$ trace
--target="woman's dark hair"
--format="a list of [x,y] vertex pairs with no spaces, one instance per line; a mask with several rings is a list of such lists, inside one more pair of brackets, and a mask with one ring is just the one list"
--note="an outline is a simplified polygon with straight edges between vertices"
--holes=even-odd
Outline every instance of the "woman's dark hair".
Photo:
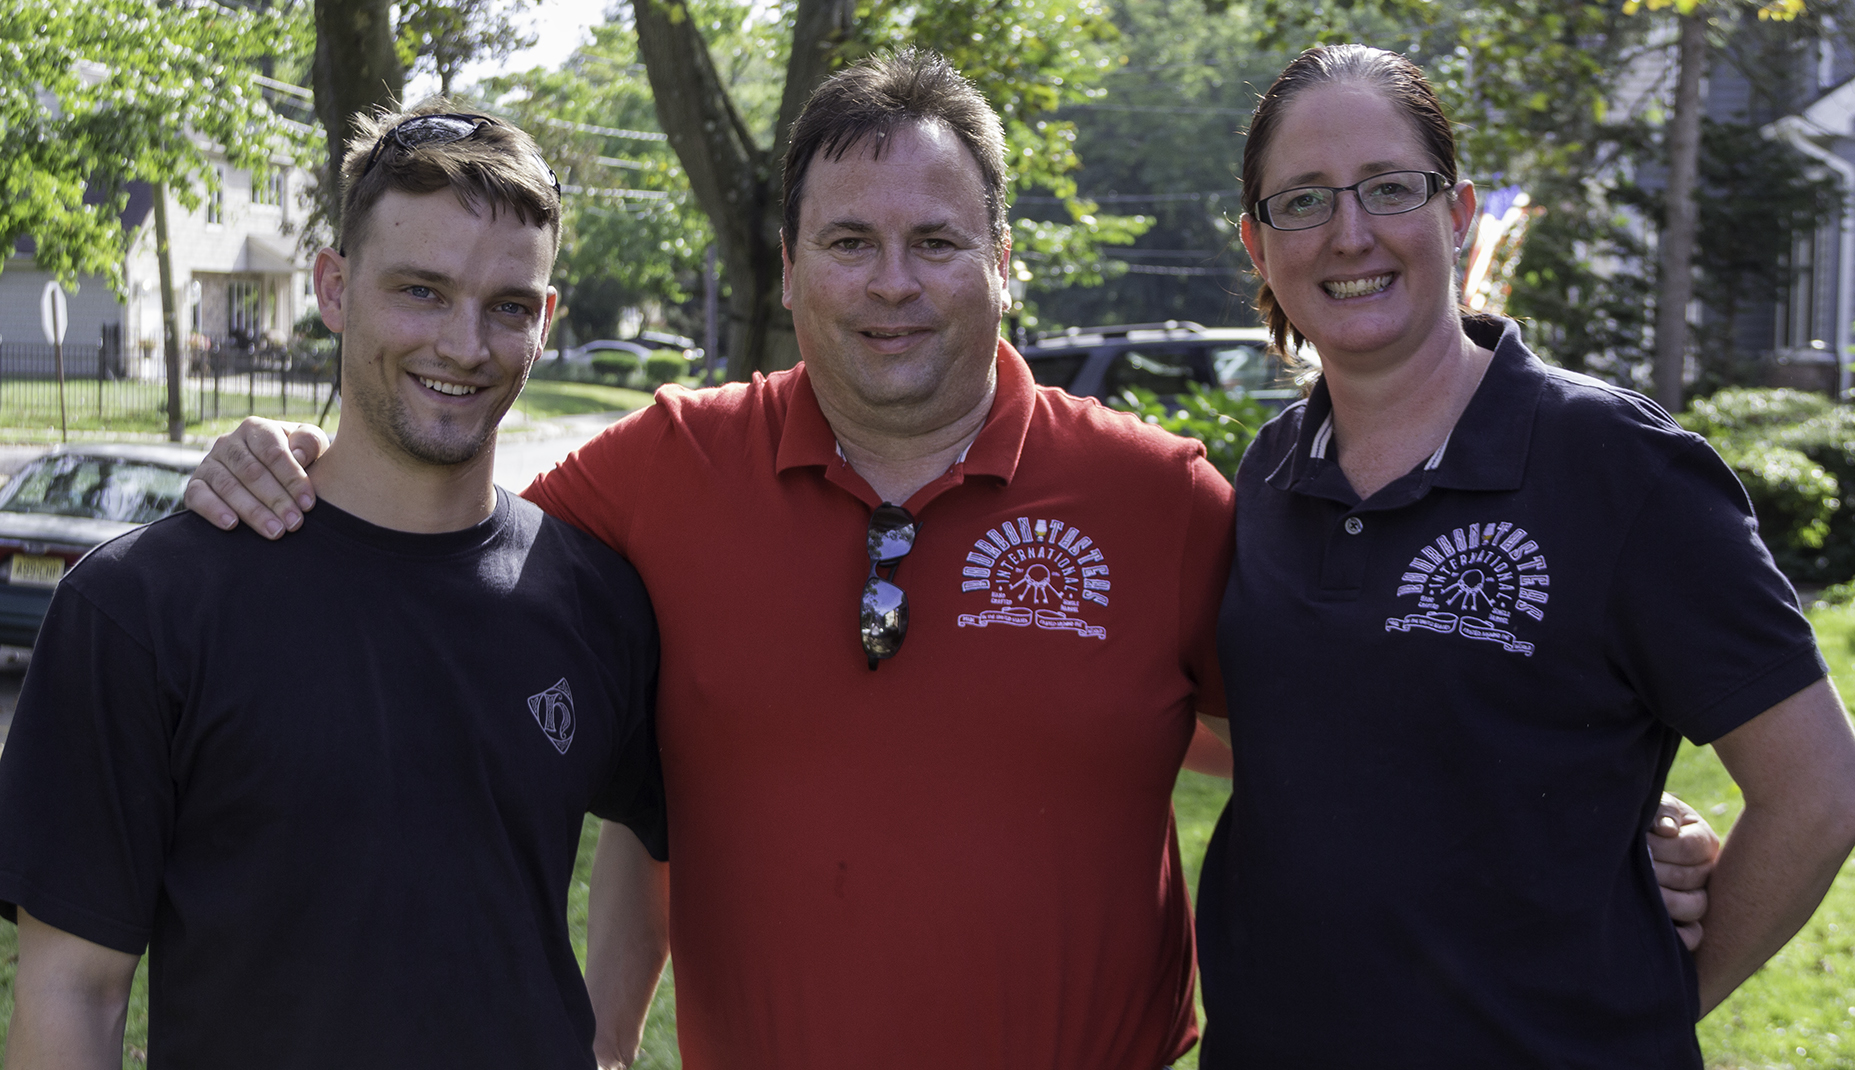
[[[1254,111],[1244,150],[1241,175],[1244,212],[1254,219],[1259,201],[1269,192],[1262,187],[1264,166],[1284,110],[1303,90],[1322,85],[1347,83],[1377,88],[1409,117],[1415,132],[1452,188],[1458,180],[1455,137],[1435,92],[1419,68],[1403,55],[1354,43],[1309,48],[1289,64],[1264,94]],[[1290,355],[1289,338],[1297,348],[1306,340],[1280,307],[1266,281],[1259,284],[1256,306],[1278,351]]]

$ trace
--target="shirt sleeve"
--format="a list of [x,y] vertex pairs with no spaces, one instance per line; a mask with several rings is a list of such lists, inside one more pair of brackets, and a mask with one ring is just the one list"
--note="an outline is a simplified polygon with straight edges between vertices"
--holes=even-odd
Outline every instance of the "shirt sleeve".
[[538,475],[522,495],[547,513],[580,529],[625,555],[631,526],[640,505],[641,489],[646,485],[656,445],[671,431],[661,400],[610,425],[550,470]]
[[653,622],[645,635],[628,641],[634,648],[626,659],[632,670],[625,674],[630,684],[625,699],[627,721],[617,746],[611,775],[590,808],[597,817],[629,826],[656,861],[669,861],[665,793],[659,745],[655,731],[655,703],[659,658],[657,633]]
[[127,954],[141,955],[150,937],[175,812],[176,792],[169,761],[178,700],[159,684],[155,657],[66,580],[55,596],[43,624],[0,763],[0,913],[16,922],[19,905],[50,926]]
[[1185,536],[1180,593],[1182,651],[1187,670],[1197,685],[1197,712],[1211,717],[1227,717],[1226,696],[1216,649],[1216,625],[1234,554],[1235,492],[1230,483],[1200,454],[1191,461],[1191,511]]
[[1748,497],[1728,467],[1704,441],[1696,440],[1674,457],[1650,491],[1626,536],[1615,570],[1610,603],[1611,639],[1620,669],[1655,714],[1697,744],[1708,744],[1824,676],[1828,670],[1794,593],[1761,541]]

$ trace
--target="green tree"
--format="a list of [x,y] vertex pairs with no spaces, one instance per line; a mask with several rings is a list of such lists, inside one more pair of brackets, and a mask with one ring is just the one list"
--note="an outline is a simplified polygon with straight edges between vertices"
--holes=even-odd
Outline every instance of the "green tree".
[[[1099,78],[1117,62],[1114,27],[1095,0],[991,0],[985,3],[907,3],[900,0],[794,0],[771,7],[782,33],[770,60],[785,68],[771,122],[759,121],[729,90],[708,40],[723,24],[717,13],[738,11],[737,5],[705,5],[684,0],[632,0],[633,24],[662,129],[678,157],[695,200],[710,220],[729,284],[730,377],[742,378],[754,370],[790,366],[798,356],[790,318],[779,302],[780,163],[791,124],[812,89],[836,67],[898,40],[938,49],[978,84],[1004,118],[1016,188],[1044,187],[1065,200],[1074,198],[1074,125],[1054,115],[1065,101],[1086,99]],[[1058,254],[1106,227],[1124,241],[1141,222],[1109,219],[1078,202],[1069,205],[1071,219],[1025,237]]]
[[407,0],[399,5],[397,27],[398,57],[404,69],[429,71],[439,79],[441,94],[451,97],[457,77],[464,65],[483,57],[501,59],[535,44],[539,35],[521,30],[514,18],[529,9],[528,0]]
[[36,264],[69,284],[85,273],[100,275],[120,292],[126,238],[118,221],[132,180],[167,186],[184,206],[195,207],[216,181],[209,145],[237,167],[267,172],[274,154],[296,155],[300,135],[270,109],[253,77],[258,60],[306,40],[300,7],[273,12],[160,3],[155,0],[15,0],[0,10],[0,227],[0,247],[10,251],[21,236],[34,239]]
[[[560,346],[617,334],[620,315],[625,308],[657,305],[679,333],[700,336],[699,319],[680,310],[692,297],[703,253],[712,239],[709,222],[694,201],[676,155],[656,126],[655,107],[637,55],[636,36],[627,25],[594,26],[593,40],[558,71],[537,70],[487,81],[477,88],[491,102],[533,133],[569,192],[564,199],[563,242],[553,278],[562,298],[555,336]],[[721,75],[735,99],[754,103],[778,92],[777,72],[762,60],[767,46],[764,24],[745,19],[723,22],[712,34],[716,52],[724,57]]]

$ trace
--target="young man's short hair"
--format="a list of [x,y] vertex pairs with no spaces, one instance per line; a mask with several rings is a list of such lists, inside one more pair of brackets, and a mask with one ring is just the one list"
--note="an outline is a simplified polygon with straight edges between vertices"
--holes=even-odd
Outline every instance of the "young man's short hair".
[[[561,200],[557,181],[529,135],[512,124],[486,116],[460,114],[449,100],[436,96],[402,113],[383,112],[356,117],[356,133],[342,165],[343,204],[338,249],[346,256],[364,243],[374,206],[390,189],[417,195],[450,188],[465,208],[474,212],[512,211],[521,222],[549,230],[555,254],[560,242]],[[411,133],[398,132],[423,117],[445,117],[443,122],[431,120],[409,128]],[[452,136],[474,124],[474,128],[461,136]]]

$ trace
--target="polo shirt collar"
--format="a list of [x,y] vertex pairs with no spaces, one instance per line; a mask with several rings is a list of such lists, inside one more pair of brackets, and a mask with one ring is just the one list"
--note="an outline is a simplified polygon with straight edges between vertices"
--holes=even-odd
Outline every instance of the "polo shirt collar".
[[[1419,497],[1431,487],[1491,491],[1519,489],[1529,449],[1534,415],[1548,377],[1546,366],[1523,345],[1516,321],[1465,319],[1463,328],[1474,343],[1492,349],[1495,354],[1473,397],[1442,446],[1415,470],[1380,491],[1376,499],[1392,494],[1394,505]],[[1338,464],[1333,435],[1331,398],[1324,379],[1318,382],[1307,401],[1294,450],[1267,476],[1272,488],[1345,501],[1357,501]]]
[[[997,387],[990,411],[978,436],[944,477],[929,487],[951,480],[956,483],[968,475],[992,476],[1009,483],[1015,474],[1029,428],[1035,400],[1035,381],[1026,363],[1010,344],[1000,339],[997,350]],[[793,467],[815,466],[832,473],[838,467],[847,468],[832,430],[821,409],[803,361],[793,371],[792,395],[776,454],[776,471],[782,473]]]

